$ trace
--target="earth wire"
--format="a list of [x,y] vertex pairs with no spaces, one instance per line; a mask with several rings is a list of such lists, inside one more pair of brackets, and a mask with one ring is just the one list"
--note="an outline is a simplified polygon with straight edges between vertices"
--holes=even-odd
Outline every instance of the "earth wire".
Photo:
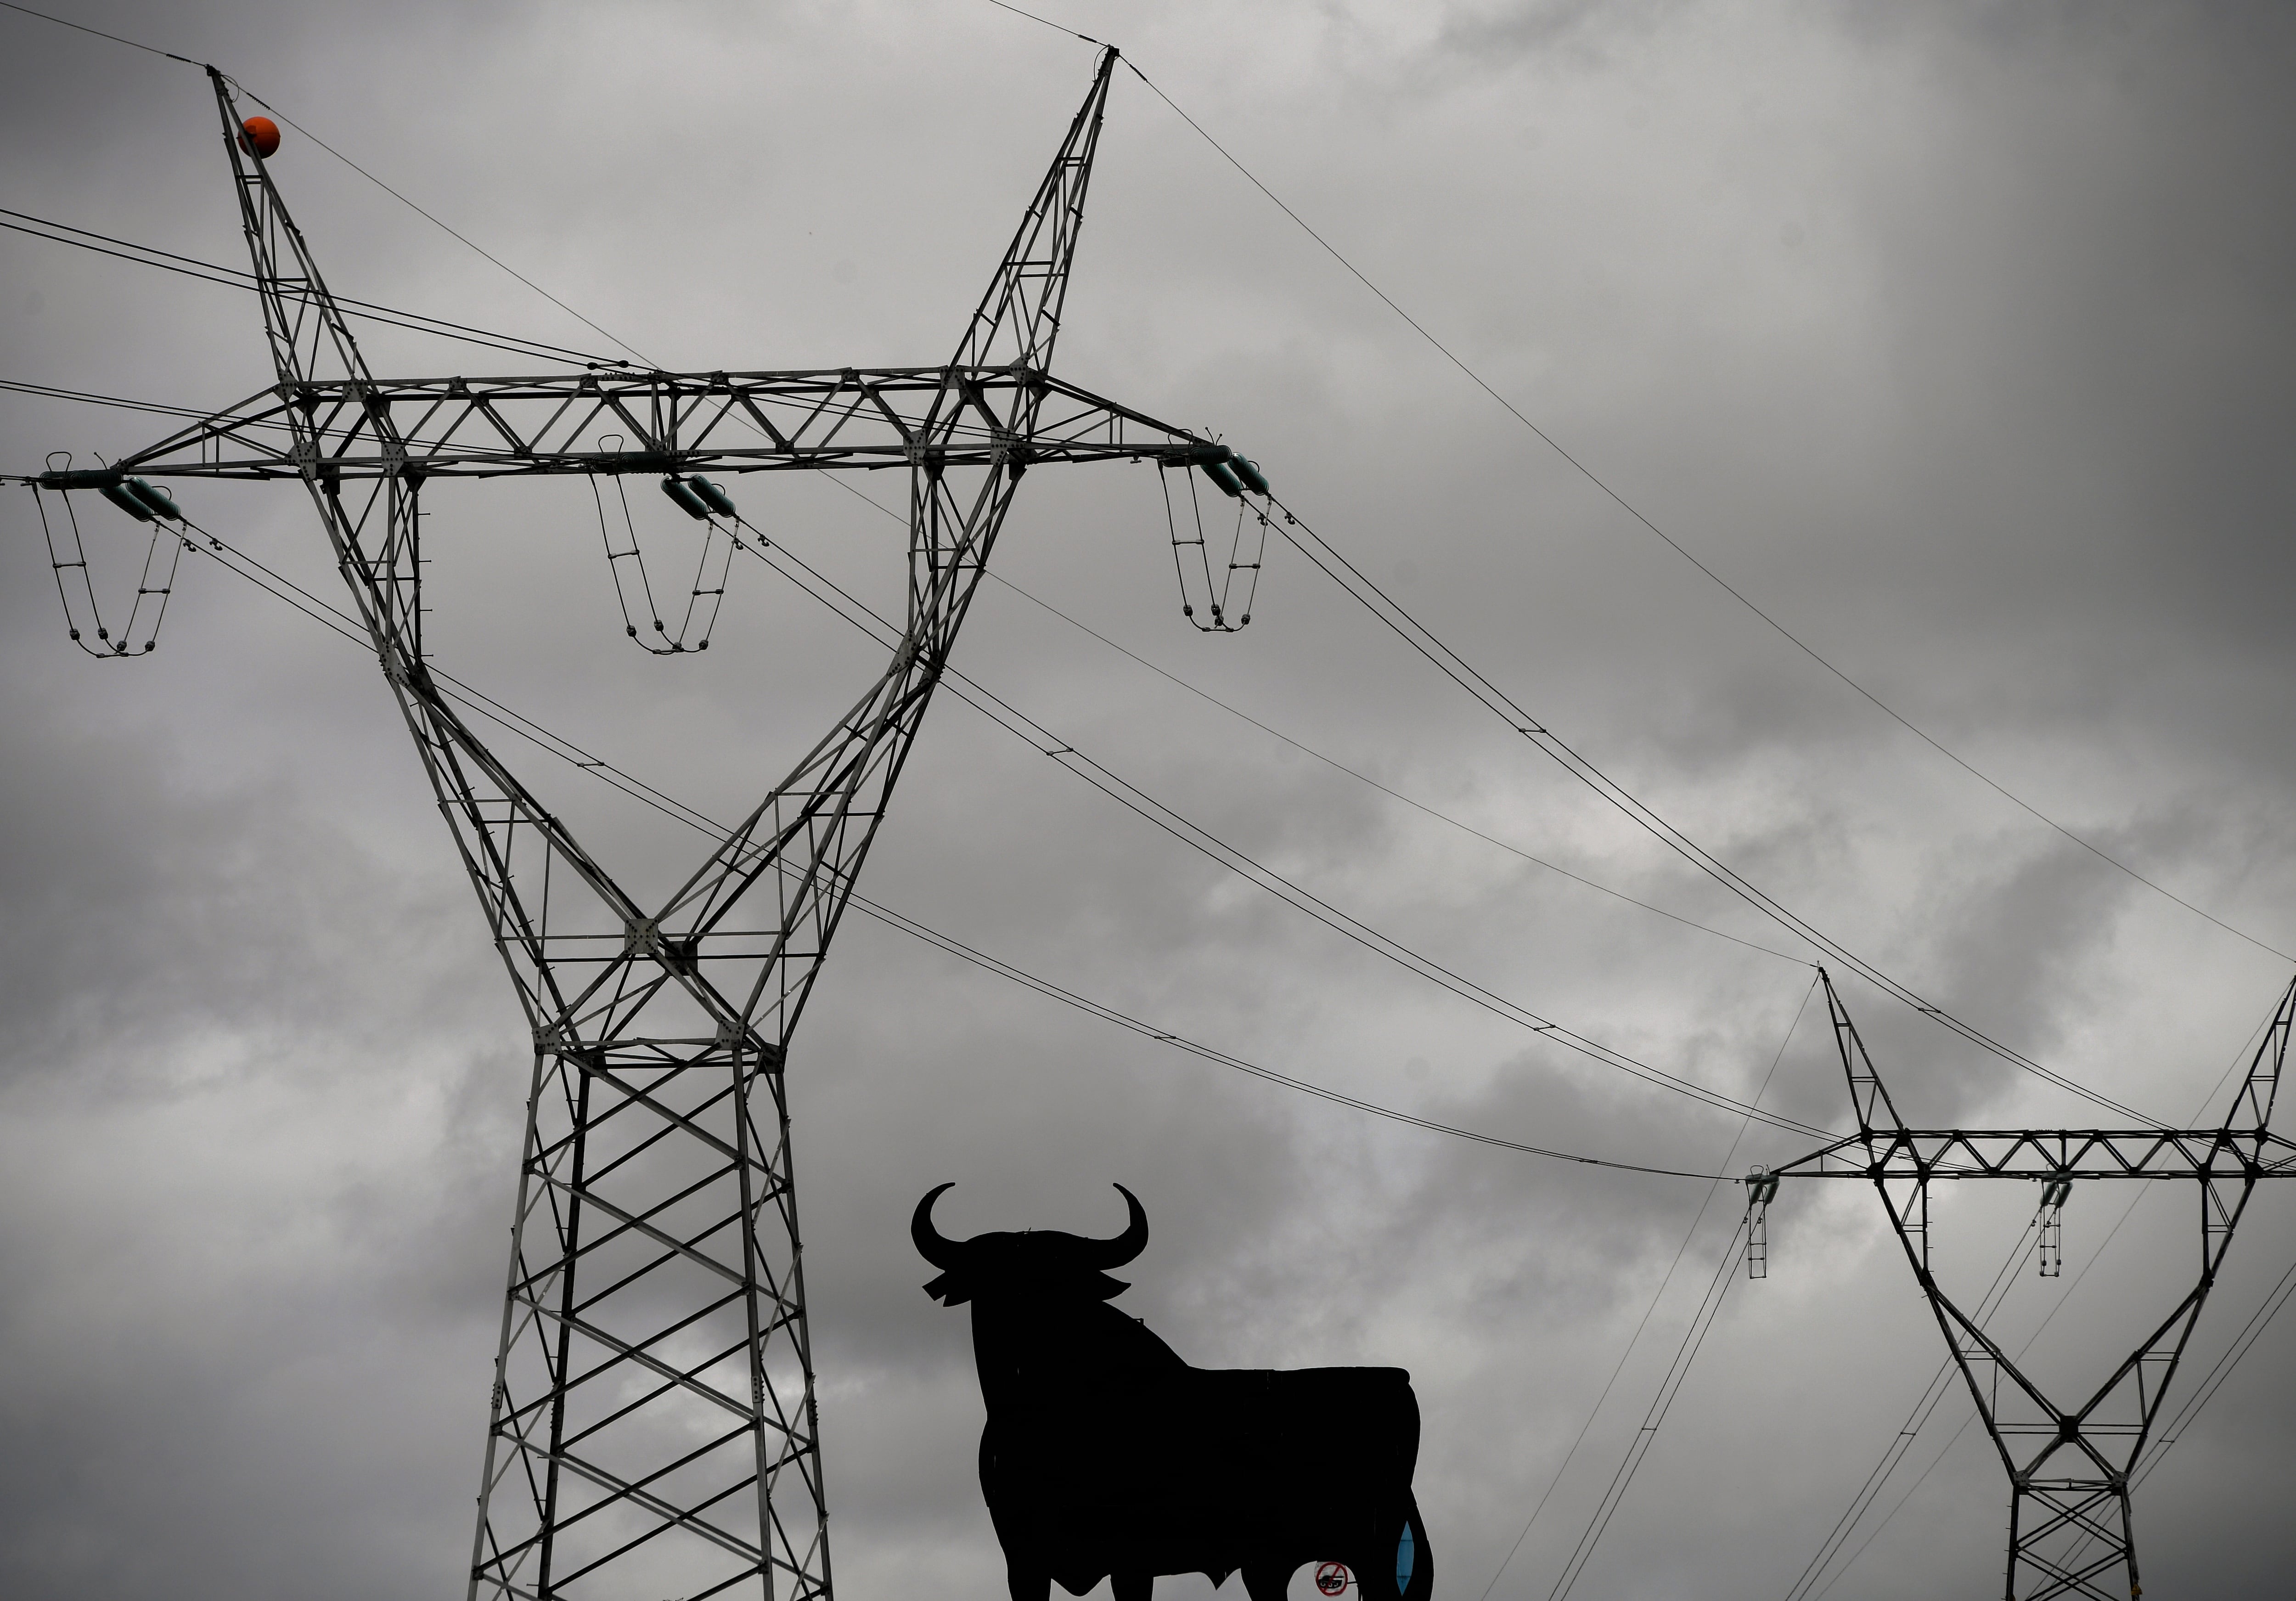
[[1600,492],[1794,647],[1923,743],[2037,820],[2139,883],[2255,948],[2289,961],[2296,958],[2233,925],[2142,874],[2015,794],[1885,702],[1805,642],[1658,525],[1516,406],[1344,256],[1144,73],[1137,63],[1126,57],[1125,65],[1182,120],[1334,260],[1448,362]]

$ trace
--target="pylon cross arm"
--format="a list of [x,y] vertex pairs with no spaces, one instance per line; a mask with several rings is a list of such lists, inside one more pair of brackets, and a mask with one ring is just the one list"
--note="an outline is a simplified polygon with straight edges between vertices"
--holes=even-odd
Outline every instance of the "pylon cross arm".
[[45,489],[100,488],[141,472],[185,479],[300,479],[308,469],[332,481],[383,479],[856,470],[1144,459],[1176,467],[1222,459],[1229,453],[1209,439],[1031,368],[1005,365],[701,373],[570,372],[529,377],[309,380],[271,387],[103,468],[38,474]]
[[2218,1129],[1875,1129],[1841,1138],[1772,1170],[1777,1177],[1871,1178],[1876,1176],[1952,1179],[1985,1178],[2040,1180],[2083,1178],[2196,1178],[2255,1172],[2258,1177],[2296,1177],[2296,1142],[2271,1131]]

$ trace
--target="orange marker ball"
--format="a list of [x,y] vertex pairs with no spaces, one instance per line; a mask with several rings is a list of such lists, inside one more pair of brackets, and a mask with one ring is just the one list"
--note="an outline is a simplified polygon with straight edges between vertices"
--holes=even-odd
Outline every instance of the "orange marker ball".
[[270,119],[258,115],[248,118],[243,121],[241,142],[242,148],[261,158],[268,159],[279,149],[281,135],[276,124]]

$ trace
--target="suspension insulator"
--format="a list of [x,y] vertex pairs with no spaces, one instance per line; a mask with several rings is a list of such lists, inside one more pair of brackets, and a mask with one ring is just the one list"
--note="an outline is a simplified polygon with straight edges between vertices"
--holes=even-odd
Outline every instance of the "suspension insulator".
[[242,148],[250,153],[262,159],[267,159],[275,153],[281,143],[280,129],[271,119],[258,115],[243,119],[239,141]]
[[123,489],[162,520],[179,521],[184,520],[183,513],[167,491],[139,478],[131,478],[124,481]]
[[664,494],[695,520],[707,520],[710,508],[687,483],[676,477],[663,479],[660,486]]
[[737,514],[734,505],[721,486],[695,474],[685,480],[687,486],[710,510],[722,516],[734,519]]
[[1228,464],[1223,462],[1206,462],[1200,464],[1201,472],[1228,497],[1241,497],[1243,491],[1242,483]]
[[1256,463],[1238,455],[1233,457],[1228,465],[1247,489],[1264,497],[1271,494],[1271,487]]
[[109,501],[139,521],[152,521],[154,517],[153,511],[122,485],[107,483],[97,485],[99,492]]

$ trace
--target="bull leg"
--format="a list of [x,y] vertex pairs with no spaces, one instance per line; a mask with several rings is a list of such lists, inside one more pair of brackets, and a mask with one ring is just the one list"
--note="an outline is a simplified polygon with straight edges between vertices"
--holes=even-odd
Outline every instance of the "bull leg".
[[1249,1601],[1284,1601],[1292,1570],[1275,1564],[1248,1564],[1242,1571]]
[[1007,1581],[1010,1601],[1049,1601],[1051,1580],[1049,1573],[1045,1571],[1027,1568],[1008,1560]]
[[1112,1574],[1111,1580],[1111,1601],[1152,1601],[1154,1575],[1143,1572],[1125,1572]]

